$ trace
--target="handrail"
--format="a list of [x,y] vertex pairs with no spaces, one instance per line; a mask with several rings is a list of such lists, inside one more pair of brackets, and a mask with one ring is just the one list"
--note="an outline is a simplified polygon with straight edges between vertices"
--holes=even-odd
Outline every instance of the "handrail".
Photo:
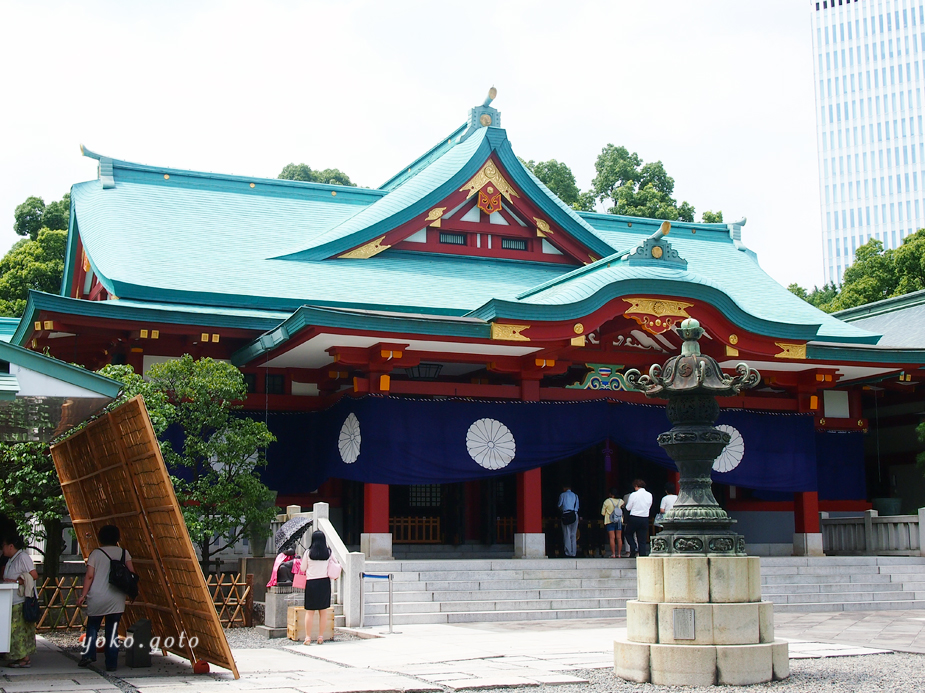
[[312,516],[314,528],[323,531],[327,542],[335,558],[342,567],[342,574],[340,579],[335,582],[337,593],[338,602],[342,604],[347,627],[356,627],[360,621],[362,605],[362,575],[365,565],[365,554],[358,552],[350,552],[340,537],[329,518],[329,504],[320,502],[313,505]]

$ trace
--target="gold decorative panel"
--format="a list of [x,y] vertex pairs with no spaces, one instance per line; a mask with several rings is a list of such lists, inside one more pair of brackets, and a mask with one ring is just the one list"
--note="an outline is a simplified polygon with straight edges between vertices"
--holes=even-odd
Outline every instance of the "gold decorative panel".
[[777,358],[788,359],[806,359],[806,343],[799,344],[778,342],[774,343],[783,350],[774,356]]
[[381,244],[385,237],[384,235],[356,249],[340,255],[338,259],[367,259],[391,247],[391,245]]
[[647,331],[653,334],[660,334],[670,329],[677,323],[686,318],[691,317],[686,310],[695,304],[680,301],[654,298],[624,298],[630,305],[623,315],[634,320]]
[[519,325],[491,323],[491,337],[493,340],[516,341],[530,341],[530,339],[522,334],[524,330],[528,329],[529,325]]

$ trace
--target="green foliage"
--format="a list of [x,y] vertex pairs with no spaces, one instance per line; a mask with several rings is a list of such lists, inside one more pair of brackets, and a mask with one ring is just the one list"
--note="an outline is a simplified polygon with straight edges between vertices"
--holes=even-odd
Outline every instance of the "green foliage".
[[875,238],[871,239],[857,248],[854,262],[845,271],[840,292],[832,303],[836,310],[862,305],[900,294],[896,292],[900,282],[894,260],[895,250],[884,250],[884,244]]
[[[59,520],[67,511],[58,477],[47,445],[43,443],[29,442],[10,444],[0,443],[0,511],[14,521],[28,544],[46,538],[44,527],[49,526],[60,530]],[[56,568],[58,556],[49,559]]]
[[834,300],[838,295],[838,289],[834,283],[830,283],[825,285],[821,288],[814,286],[813,290],[809,292],[798,284],[792,283],[787,287],[790,292],[794,294],[823,311],[831,313],[836,309],[833,304]]
[[674,179],[669,176],[660,161],[643,164],[642,159],[635,153],[630,153],[626,148],[608,144],[597,158],[595,165],[597,174],[592,183],[595,196],[599,201],[611,200],[612,205],[607,212],[615,214],[694,222],[694,209],[688,202],[682,202],[679,206],[673,197]]
[[21,317],[25,309],[29,289],[57,294],[59,290],[64,270],[67,236],[67,231],[42,229],[37,232],[35,239],[24,239],[16,243],[10,251],[0,261],[0,315]]
[[312,170],[308,165],[303,163],[299,164],[290,163],[284,167],[278,177],[280,179],[320,183],[334,185],[357,187],[356,184],[351,181],[347,175],[338,169]]
[[592,193],[581,193],[571,170],[568,166],[553,159],[543,162],[525,161],[521,158],[521,162],[529,170],[548,188],[566,204],[579,211],[593,211],[594,197]]
[[[181,359],[153,365],[147,374],[151,388],[165,396],[165,407],[155,403],[155,410],[162,410],[166,424],[176,426],[182,433],[182,442],[165,441],[161,447],[192,539],[200,547],[203,563],[207,565],[211,554],[233,544],[243,535],[248,525],[266,525],[276,514],[271,502],[273,494],[259,479],[254,470],[265,463],[264,450],[275,439],[264,423],[233,415],[247,395],[243,375],[231,364],[208,358],[196,360],[185,354]],[[146,387],[134,380],[136,387]],[[217,545],[220,540],[227,542],[222,546]]]
[[70,207],[70,193],[66,193],[62,200],[51,203],[47,205],[42,221],[44,227],[49,229],[67,231],[69,225]]
[[897,249],[885,249],[882,241],[872,238],[857,248],[854,261],[845,271],[840,291],[833,283],[809,292],[795,284],[788,287],[792,292],[826,312],[833,312],[925,289],[925,229],[921,229],[905,238]]
[[67,230],[69,221],[70,195],[68,192],[62,200],[50,203],[47,207],[41,197],[30,196],[14,210],[14,231],[21,236],[28,236],[31,240],[36,240],[41,229],[46,228],[54,230]]
[[702,215],[702,223],[723,223],[723,215],[722,211],[713,212],[711,211],[704,211]]

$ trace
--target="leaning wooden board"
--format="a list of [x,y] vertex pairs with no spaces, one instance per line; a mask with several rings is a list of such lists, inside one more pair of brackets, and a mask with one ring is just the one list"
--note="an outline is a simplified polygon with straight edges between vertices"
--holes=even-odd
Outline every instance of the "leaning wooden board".
[[113,523],[121,532],[120,544],[128,550],[140,579],[139,598],[127,606],[122,623],[128,625],[141,618],[151,619],[153,635],[159,637],[161,648],[187,658],[193,663],[200,660],[231,670],[237,680],[239,674],[204,578],[142,398],[137,396],[50,449],[84,559],[98,545],[96,537],[100,527]]

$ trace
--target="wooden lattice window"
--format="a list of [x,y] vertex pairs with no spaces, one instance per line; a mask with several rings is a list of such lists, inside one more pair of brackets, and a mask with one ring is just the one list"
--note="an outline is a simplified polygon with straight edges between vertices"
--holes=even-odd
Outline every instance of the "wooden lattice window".
[[439,484],[430,484],[426,485],[414,485],[410,486],[409,499],[409,505],[412,507],[440,507],[441,503],[441,488]]

